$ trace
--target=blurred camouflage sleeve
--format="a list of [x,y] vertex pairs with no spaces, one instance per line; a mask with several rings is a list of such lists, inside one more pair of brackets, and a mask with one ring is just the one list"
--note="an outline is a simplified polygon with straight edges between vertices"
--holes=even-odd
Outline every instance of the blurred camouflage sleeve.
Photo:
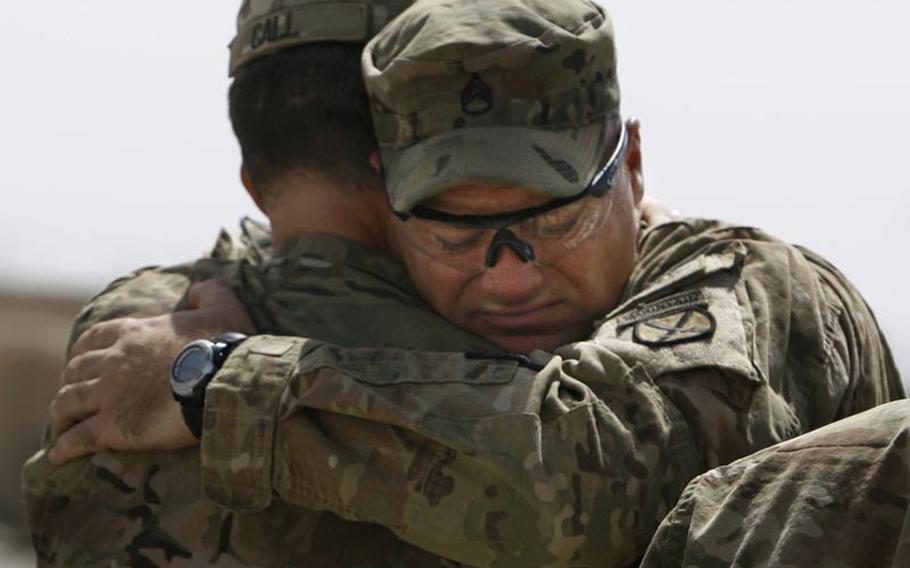
[[117,279],[109,284],[86,304],[78,315],[73,325],[67,347],[67,352],[83,333],[97,323],[127,317],[139,318],[159,316],[178,310],[187,309],[187,292],[192,284],[210,278],[218,278],[237,292],[242,290],[244,263],[259,263],[267,255],[270,238],[267,228],[249,219],[242,219],[239,232],[221,231],[215,244],[206,257],[199,260],[167,267],[152,266],[139,269]]
[[702,475],[689,485],[677,505],[662,523],[642,563],[642,568],[765,566],[832,566],[836,567],[910,566],[910,402],[899,401],[856,415]]
[[[193,566],[192,552],[186,545],[193,542],[197,550],[217,550],[216,546],[202,547],[202,543],[210,544],[219,536],[215,529],[202,530],[221,514],[217,506],[202,499],[198,470],[198,452],[196,448],[183,452],[151,452],[128,455],[104,452],[81,458],[60,467],[52,467],[46,455],[51,441],[49,429],[45,434],[41,450],[26,463],[23,469],[22,491],[27,518],[39,566],[147,566],[163,564]],[[125,317],[150,317],[169,313],[181,307],[194,275],[192,264],[165,269],[151,267],[138,270],[115,281],[85,305],[72,326],[67,352],[84,332],[97,323]]]
[[[218,535],[211,530],[202,541],[193,524],[217,516],[218,508],[212,503],[201,500],[198,466],[198,451],[137,453],[126,456],[113,452],[101,452],[56,468],[50,466],[46,456],[51,436],[46,432],[42,450],[26,463],[23,472],[23,497],[39,565],[91,566],[104,565],[144,566],[139,547],[160,552],[162,561],[177,562],[188,554],[186,543],[209,542]],[[119,318],[160,316],[186,307],[186,295],[192,283],[217,276],[235,286],[240,282],[241,262],[255,248],[223,230],[208,258],[169,267],[148,267],[139,269],[113,281],[85,305],[74,321],[66,351],[94,324]],[[245,225],[244,240],[250,235]]]
[[49,463],[46,448],[27,461],[23,473],[23,492],[30,530],[39,566],[193,566],[201,563],[190,561],[202,551],[218,552],[219,526],[224,516],[216,505],[202,499],[199,477],[199,461],[197,448],[176,452],[149,452],[137,453],[104,451],[55,467]]
[[[170,560],[175,560],[185,553],[172,539],[162,539],[164,535],[145,525],[143,518],[151,522],[147,500],[158,501],[158,494],[137,481],[143,472],[126,472],[117,467],[118,460],[105,451],[56,468],[51,466],[46,452],[52,441],[49,428],[44,434],[42,449],[25,464],[22,473],[22,494],[38,566],[142,565],[130,545],[136,537],[153,547],[160,546]],[[174,311],[181,302],[191,284],[189,264],[167,269],[148,267],[139,269],[113,281],[85,305],[74,322],[67,345],[67,354],[78,339],[93,325],[118,318],[156,316]],[[144,463],[150,467],[161,468],[163,457],[148,453]],[[172,457],[163,460],[173,463]]]
[[161,315],[175,311],[184,301],[186,293],[191,284],[191,265],[182,265],[167,269],[156,267],[143,268],[115,280],[86,304],[78,315],[73,325],[67,347],[67,352],[83,333],[97,323],[127,317],[149,317]]
[[228,510],[203,497],[198,448],[172,452],[100,452],[57,467],[50,466],[45,451],[34,456],[26,466],[25,493],[28,504],[46,502],[50,506],[30,508],[29,523],[36,546],[38,566],[80,567],[121,566],[140,568],[155,566],[183,567],[216,566],[221,568],[278,566],[329,567],[460,568],[456,564],[403,542],[383,526],[345,521],[330,513],[299,508],[277,501],[268,508],[251,514]]
[[510,361],[477,361],[460,354],[367,349],[341,349],[321,343],[258,335],[239,346],[208,388],[201,458],[206,496],[234,510],[261,510],[274,501],[334,512],[346,519],[373,522],[388,527],[406,541],[440,555],[473,566],[540,566],[570,562],[576,566],[619,565],[637,558],[686,482],[701,470],[685,421],[640,367],[632,367],[592,342],[564,349],[560,358],[538,352],[532,358],[544,368],[539,373]]

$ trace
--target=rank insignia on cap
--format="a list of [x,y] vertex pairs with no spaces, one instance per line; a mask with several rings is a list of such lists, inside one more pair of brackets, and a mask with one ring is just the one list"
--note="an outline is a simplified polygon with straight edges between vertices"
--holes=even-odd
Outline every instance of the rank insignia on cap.
[[618,329],[633,327],[633,340],[637,343],[652,347],[662,347],[697,341],[712,337],[716,329],[716,320],[708,310],[707,303],[699,292],[683,292],[647,305],[621,317],[618,323]]

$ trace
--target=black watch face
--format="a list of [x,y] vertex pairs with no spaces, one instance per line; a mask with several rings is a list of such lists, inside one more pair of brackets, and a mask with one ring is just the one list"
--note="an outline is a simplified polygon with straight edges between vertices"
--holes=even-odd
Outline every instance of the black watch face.
[[173,382],[180,385],[193,385],[202,379],[210,369],[212,356],[211,349],[207,349],[201,345],[190,345],[180,355],[174,365],[172,375]]

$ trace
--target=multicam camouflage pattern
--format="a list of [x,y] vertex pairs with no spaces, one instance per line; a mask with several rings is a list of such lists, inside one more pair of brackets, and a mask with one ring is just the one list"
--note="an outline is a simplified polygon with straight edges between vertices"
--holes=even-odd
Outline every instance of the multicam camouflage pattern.
[[[229,423],[227,449],[210,446],[203,453],[221,463],[205,481],[210,496],[229,507],[263,507],[270,496],[302,506],[326,506],[352,518],[376,521],[428,549],[472,565],[557,566],[623,566],[636,558],[683,472],[723,463],[865,408],[903,396],[899,378],[870,312],[841,275],[813,254],[790,247],[757,230],[692,220],[658,227],[643,238],[639,265],[628,287],[627,300],[602,323],[595,342],[564,348],[536,376],[523,369],[504,388],[485,376],[465,391],[444,370],[462,365],[448,355],[426,359],[426,372],[414,360],[399,362],[400,354],[362,351],[346,355],[326,346],[292,349],[285,339],[263,338],[232,362],[243,367],[215,382],[218,400],[210,399],[211,432],[225,433],[218,422]],[[454,452],[433,461],[412,448],[398,455],[392,435],[357,442],[364,433],[341,434],[370,416],[441,443]],[[249,380],[249,364],[259,367],[258,376],[286,377],[292,394],[244,427],[229,417],[254,413],[261,400],[241,401],[236,394]],[[495,518],[498,531],[484,535],[469,513],[484,486],[511,498],[480,516],[485,527]],[[250,456],[250,467],[238,471],[227,466],[235,447],[266,445],[275,432],[272,450]],[[323,410],[333,412],[329,439],[353,450],[353,456],[339,457],[337,445],[326,443],[327,422],[299,421],[300,415]],[[535,446],[528,462],[520,463],[512,443],[556,439],[559,447]],[[664,325],[664,336],[642,338],[639,329],[672,319],[677,322]],[[420,492],[428,475],[434,492],[448,488],[437,502]],[[679,425],[679,413],[686,417],[695,444]],[[590,412],[578,411],[573,402],[592,400]],[[402,502],[399,508],[389,506],[387,490]],[[521,423],[535,414],[541,430]],[[533,486],[538,502],[520,500]],[[306,459],[295,458],[302,447],[308,450]],[[405,393],[420,393],[409,405]],[[453,488],[466,488],[466,498]],[[529,476],[522,486],[517,475]],[[513,498],[508,488],[521,489]]]
[[[52,469],[43,450],[25,468],[25,496],[40,566],[149,566],[153,565],[282,566],[440,566],[441,559],[402,541],[384,527],[344,521],[330,513],[295,509],[277,502],[260,514],[240,514],[225,510],[203,497],[198,450],[140,454],[106,452]],[[401,266],[380,253],[337,237],[310,236],[290,241],[275,252],[267,229],[245,220],[239,237],[222,233],[210,258],[171,268],[146,268],[115,282],[85,307],[74,327],[71,343],[94,323],[115,318],[151,316],[186,308],[186,294],[191,283],[214,277],[228,283],[246,304],[259,330],[308,336],[317,335],[338,343],[369,346],[410,345],[417,349],[449,349],[457,351],[491,351],[493,346],[433,315],[416,296]],[[411,321],[415,327],[388,325],[395,321]]]
[[[686,416],[708,468],[724,464],[768,446],[888,401],[904,398],[904,390],[893,357],[873,315],[863,298],[840,272],[816,253],[783,242],[758,229],[696,219],[690,219],[662,225],[642,234],[636,265],[619,306],[600,324],[595,340],[630,361],[644,365],[659,387]],[[682,325],[671,329],[662,344],[646,344],[636,337],[643,321],[675,313],[691,322],[688,312],[705,308],[717,324],[709,339],[676,343],[679,333],[691,330]]]
[[613,29],[604,8],[588,0],[486,0],[482,2],[453,2],[449,0],[419,0],[369,42],[363,56],[364,77],[372,100],[374,121],[393,209],[404,212],[457,182],[482,180],[535,188],[555,198],[582,192],[601,165],[608,142],[604,126],[607,119],[618,116],[620,100]]
[[[201,455],[104,453],[52,470],[41,453],[25,467],[25,490],[36,546],[43,564],[79,566],[160,564],[169,556],[188,565],[429,566],[625,566],[636,562],[689,479],[703,471],[857,411],[903,396],[899,378],[870,311],[841,275],[813,254],[790,247],[756,230],[694,219],[655,227],[642,235],[638,262],[621,305],[603,321],[594,340],[531,356],[540,373],[512,360],[474,359],[456,352],[488,347],[426,314],[422,325],[398,332],[399,347],[439,342],[435,353],[381,349],[386,333],[421,309],[399,268],[378,254],[334,238],[301,239],[282,254],[256,253],[262,263],[226,262],[222,271],[249,306],[263,332],[343,335],[360,350],[294,337],[259,336],[241,345],[209,388]],[[100,322],[130,303],[134,286],[150,291],[156,279],[169,283],[175,270],[145,271],[98,298],[82,318]],[[167,283],[156,289],[176,304],[194,273],[190,269],[179,287]],[[323,299],[352,306],[345,319],[330,320]],[[149,297],[140,294],[140,311],[148,310]]]
[[102,452],[59,468],[50,467],[43,454],[37,455],[26,468],[26,497],[40,566],[126,566],[133,567],[170,566],[177,567],[302,566],[319,568],[376,566],[452,568],[440,558],[406,543],[381,526],[345,521],[330,513],[295,508],[279,501],[260,513],[242,513],[226,510],[202,496],[200,454],[196,448],[179,452],[139,454]]
[[[699,464],[684,421],[640,370],[632,367],[593,343],[567,349],[560,358],[540,353],[533,359],[546,367],[537,373],[509,361],[473,361],[460,354],[362,350],[347,351],[324,345],[304,344],[283,353],[278,338],[260,337],[245,345],[209,390],[203,444],[206,495],[227,507],[258,510],[277,500],[302,507],[327,508],[345,518],[382,524],[406,540],[440,555],[473,566],[512,566],[619,565],[640,554],[657,522]],[[248,388],[250,373],[275,379],[272,384]],[[378,422],[364,429],[364,419]]]
[[296,45],[319,42],[342,42],[365,43],[410,4],[411,0],[244,0],[238,15],[236,36],[230,46],[229,74],[233,76],[237,69],[252,60]]
[[642,563],[642,568],[706,568],[766,566],[852,568],[910,566],[910,401],[899,401],[851,417],[702,475],[689,485],[675,509],[663,522]]
[[[193,282],[216,278],[226,283],[245,304],[256,327],[263,332],[313,336],[336,345],[366,347],[406,347],[425,350],[484,351],[496,350],[489,342],[439,318],[418,298],[403,266],[382,253],[345,239],[325,235],[310,235],[286,241],[277,251],[272,248],[270,230],[250,220],[244,220],[237,235],[223,231],[208,258],[172,267],[143,269],[114,282],[83,309],[74,326],[72,342],[95,322],[122,317],[147,317],[187,308],[186,293]],[[389,325],[395,321],[410,321],[412,326]],[[353,334],[350,325],[359,331]]]

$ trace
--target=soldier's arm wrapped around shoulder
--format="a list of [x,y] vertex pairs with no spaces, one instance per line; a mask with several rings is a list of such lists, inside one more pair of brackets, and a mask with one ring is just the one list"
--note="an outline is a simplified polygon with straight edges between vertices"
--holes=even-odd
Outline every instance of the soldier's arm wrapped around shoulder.
[[152,266],[138,269],[111,282],[85,305],[74,322],[67,346],[67,352],[83,333],[97,323],[122,318],[141,318],[159,316],[187,308],[187,293],[191,284],[212,278],[217,278],[233,289],[240,289],[244,270],[248,265],[258,263],[268,254],[267,233],[265,228],[248,219],[241,221],[241,230],[235,234],[222,230],[214,246],[207,256],[198,260],[166,267]]
[[702,470],[685,422],[640,367],[631,367],[605,349],[590,342],[563,349],[560,357],[538,352],[531,358],[544,368],[539,372],[515,361],[477,360],[462,354],[401,351],[386,349],[343,349],[318,342],[263,336],[249,339],[234,352],[208,388],[202,444],[203,481],[207,496],[231,509],[260,510],[276,500],[319,510],[330,510],[347,519],[382,524],[407,541],[445,557],[474,566],[525,566],[569,563],[574,566],[619,565],[639,557],[655,527],[689,479]]
[[[187,531],[196,517],[186,514],[191,510],[196,514],[214,514],[215,505],[203,503],[193,492],[198,485],[198,451],[194,449],[183,452],[151,452],[124,456],[115,452],[104,452],[78,459],[61,467],[51,467],[47,459],[48,433],[42,450],[26,463],[23,472],[23,493],[26,511],[39,564],[83,566],[112,565],[137,565],[138,544],[162,550],[172,560],[186,557],[187,550],[172,538],[174,534],[185,542],[195,542],[195,529]],[[236,239],[223,232],[210,256],[200,260],[169,267],[148,267],[139,269],[112,282],[86,304],[73,324],[66,351],[94,324],[121,318],[140,318],[164,315],[187,307],[187,292],[194,282],[217,277],[229,284],[236,284],[242,276],[245,247],[239,247]],[[170,519],[188,522],[170,536],[157,525],[164,517],[164,509]],[[170,483],[187,491],[164,491],[162,486]],[[190,532],[194,538],[185,539]]]
[[[193,521],[202,527],[207,520],[203,515],[217,516],[217,508],[202,502],[198,493],[198,453],[195,448],[184,452],[150,452],[124,455],[116,452],[105,452],[77,459],[60,467],[52,467],[47,458],[50,436],[48,431],[41,450],[26,463],[23,470],[23,495],[27,517],[39,566],[141,565],[144,558],[139,551],[140,546],[160,550],[169,563],[188,558],[190,554],[183,544],[198,541]],[[207,271],[197,271],[197,262],[167,268],[151,267],[140,269],[113,282],[86,304],[73,325],[67,351],[94,324],[121,318],[159,316],[184,307],[186,294],[192,282]],[[165,517],[178,521],[179,528],[159,526]],[[168,482],[186,491],[162,491]]]
[[112,282],[86,304],[79,313],[72,327],[67,347],[67,353],[76,341],[91,327],[101,322],[130,317],[138,318],[163,315],[175,311],[185,304],[186,294],[192,283],[192,264],[167,268],[152,266],[137,270]]

